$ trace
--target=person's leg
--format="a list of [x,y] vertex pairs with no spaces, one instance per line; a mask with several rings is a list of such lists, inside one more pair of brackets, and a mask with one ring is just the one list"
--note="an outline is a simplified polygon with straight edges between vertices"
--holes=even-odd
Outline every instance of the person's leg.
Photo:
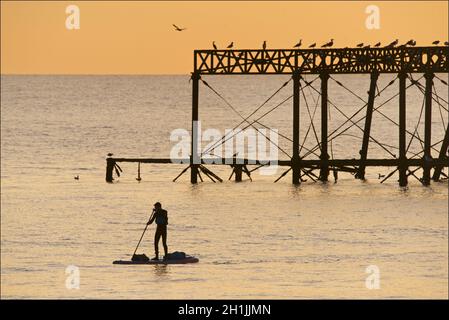
[[162,232],[162,239],[165,255],[166,257],[168,253],[167,240],[167,227],[165,227]]
[[161,235],[161,233],[159,227],[157,227],[156,230],[155,235],[154,242],[155,256],[157,260],[159,256],[158,255],[158,245]]

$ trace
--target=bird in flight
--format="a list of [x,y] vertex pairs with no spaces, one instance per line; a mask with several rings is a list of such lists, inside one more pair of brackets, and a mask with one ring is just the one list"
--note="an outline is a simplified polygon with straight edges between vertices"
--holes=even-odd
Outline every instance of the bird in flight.
[[432,44],[437,45],[441,42],[439,40],[435,40],[437,41],[432,42]]
[[364,44],[362,43],[358,43],[360,44],[355,45],[360,48],[363,47]]
[[217,47],[214,40],[212,43],[214,50],[217,50]]
[[398,39],[396,39],[396,40],[390,43],[387,47],[392,48],[390,47],[395,47],[398,43]]
[[233,48],[233,42],[232,42],[226,47],[229,49]]
[[266,50],[266,41],[264,41],[262,46],[263,50]]
[[314,43],[310,45],[309,48],[315,48],[316,47],[316,43]]
[[175,28],[175,31],[179,31],[179,32],[188,29],[186,28],[181,28],[174,24],[173,23],[173,27]]
[[107,155],[108,157],[112,157],[113,155],[113,153],[108,153]]
[[379,43],[376,43],[374,47],[380,47],[381,43],[382,42],[377,42]]
[[300,39],[298,43],[294,46],[294,48],[298,48],[301,47],[302,43],[302,39]]
[[332,47],[333,45],[333,40],[335,39],[331,39],[331,41],[322,45],[321,47],[324,48],[328,47]]

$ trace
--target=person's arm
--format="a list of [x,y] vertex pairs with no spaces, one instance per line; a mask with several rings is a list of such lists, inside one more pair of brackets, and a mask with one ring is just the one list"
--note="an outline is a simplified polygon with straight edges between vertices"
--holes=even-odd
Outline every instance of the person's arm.
[[147,224],[147,225],[151,225],[155,219],[156,213],[155,209],[154,211],[153,209],[152,216],[151,215],[150,219]]

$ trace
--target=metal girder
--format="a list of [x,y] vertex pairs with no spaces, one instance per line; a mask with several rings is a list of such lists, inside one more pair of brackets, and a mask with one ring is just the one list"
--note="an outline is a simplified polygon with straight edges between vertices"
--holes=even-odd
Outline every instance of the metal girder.
[[194,50],[194,70],[202,74],[291,74],[298,70],[301,74],[316,74],[324,72],[331,74],[338,74],[371,73],[376,71],[380,73],[398,73],[402,72],[413,73],[422,73],[431,71],[435,73],[449,71],[448,59],[449,53],[449,46],[435,46],[431,47],[408,47],[386,48],[357,48],[313,49],[288,49],[256,50],[252,49],[234,50]]

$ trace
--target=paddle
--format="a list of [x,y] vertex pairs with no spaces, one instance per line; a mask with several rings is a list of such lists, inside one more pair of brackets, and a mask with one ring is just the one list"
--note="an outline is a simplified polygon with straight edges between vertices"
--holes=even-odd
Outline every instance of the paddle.
[[[135,255],[139,246],[144,235],[148,226],[148,224],[146,224],[145,228],[141,236],[139,241],[133,254],[133,259]],[[150,219],[150,221],[155,212],[154,208],[152,214],[152,215]]]

